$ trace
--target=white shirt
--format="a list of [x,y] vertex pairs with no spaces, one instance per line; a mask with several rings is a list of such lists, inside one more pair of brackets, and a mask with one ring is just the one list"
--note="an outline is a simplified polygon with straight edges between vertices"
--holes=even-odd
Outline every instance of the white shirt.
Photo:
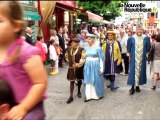
[[126,34],[121,38],[120,45],[121,43],[122,52],[120,53],[127,53],[127,46],[128,36]]
[[50,59],[56,61],[57,59],[57,54],[54,46],[52,45],[50,45],[49,48],[49,53]]
[[48,49],[46,44],[44,43],[42,43],[43,48],[45,49],[45,53],[47,54],[48,53]]

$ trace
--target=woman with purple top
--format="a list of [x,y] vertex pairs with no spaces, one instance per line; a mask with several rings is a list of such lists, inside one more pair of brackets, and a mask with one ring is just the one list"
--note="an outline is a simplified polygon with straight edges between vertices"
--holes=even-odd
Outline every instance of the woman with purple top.
[[43,105],[43,101],[45,97],[45,95],[44,95],[47,85],[47,75],[41,59],[40,57],[40,53],[39,49],[30,45],[24,41],[21,37],[24,28],[24,24],[23,15],[21,7],[18,2],[14,1],[0,1],[0,56],[0,78],[6,81],[11,87],[13,91],[13,93],[15,97],[16,106],[13,107],[8,113],[6,117],[6,119],[13,120],[44,120],[45,115]]

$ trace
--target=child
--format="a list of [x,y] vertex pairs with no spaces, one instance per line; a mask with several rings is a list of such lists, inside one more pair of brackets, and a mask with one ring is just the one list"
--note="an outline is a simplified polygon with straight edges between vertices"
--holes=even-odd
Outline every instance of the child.
[[46,52],[41,42],[41,40],[44,38],[42,36],[38,35],[37,38],[37,42],[36,40],[35,46],[39,48],[40,49],[41,57],[42,60],[45,65],[46,57]]
[[77,95],[80,99],[81,97],[82,96],[80,91],[83,77],[83,65],[85,61],[85,54],[83,49],[78,46],[79,42],[80,41],[76,38],[73,38],[72,41],[72,46],[68,48],[65,55],[66,59],[69,63],[69,67],[68,71],[67,78],[70,82],[70,96],[68,100],[67,101],[68,104],[72,102],[73,100],[73,95],[74,85],[75,81],[78,81],[78,91]]
[[8,83],[2,80],[0,80],[0,120],[5,120],[8,113],[10,109],[11,108],[16,105],[15,102],[15,101],[12,90],[8,84]]
[[51,61],[51,65],[50,70],[51,68],[50,74],[53,75],[58,74],[58,58],[55,47],[54,48],[55,42],[56,41],[52,40],[50,42],[49,50],[49,54]]
[[44,114],[43,101],[45,97],[45,95],[44,95],[47,85],[47,75],[42,62],[40,56],[38,48],[32,46],[25,42],[21,37],[21,35],[24,29],[24,24],[23,15],[21,7],[18,2],[14,1],[0,1],[0,56],[0,78],[4,79],[11,87],[13,91],[15,97],[15,101],[17,105],[12,108],[11,109],[7,115],[7,119],[15,120],[19,119],[28,120],[44,120],[45,115]]

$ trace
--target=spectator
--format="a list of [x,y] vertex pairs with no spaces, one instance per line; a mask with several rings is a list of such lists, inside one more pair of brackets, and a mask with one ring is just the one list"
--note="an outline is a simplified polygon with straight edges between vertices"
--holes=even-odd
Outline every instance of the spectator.
[[0,120],[7,120],[6,117],[9,111],[12,107],[16,105],[15,100],[12,89],[11,88],[8,83],[2,80],[0,80]]
[[127,75],[129,71],[129,57],[127,53],[127,43],[128,37],[126,33],[125,35],[125,30],[124,29],[120,29],[120,40],[121,38],[120,42],[122,50],[121,52],[123,61],[124,62],[124,66],[125,70],[123,68],[124,72],[124,75]]
[[29,27],[27,27],[26,30],[26,35],[25,36],[27,44],[28,43],[31,45],[33,45],[32,34],[32,29]]
[[57,35],[57,31],[55,30],[51,30],[51,34],[50,41],[52,40],[56,41],[54,42],[59,45],[59,39]]
[[55,47],[54,46],[55,42],[56,41],[52,40],[50,42],[49,50],[49,54],[51,62],[50,73],[52,75],[58,74],[58,71],[56,71],[56,67],[59,65],[56,66],[58,58]]
[[41,42],[41,40],[44,38],[42,36],[38,35],[37,38],[37,42],[36,40],[35,46],[39,48],[40,50],[41,58],[45,66],[46,57],[46,53],[44,48]]
[[59,43],[60,48],[61,46],[62,52],[62,53],[59,58],[59,67],[62,67],[63,69],[62,61],[63,63],[65,52],[65,42],[63,32],[64,31],[60,28],[58,33]]
[[83,30],[82,29],[81,36],[81,37],[79,45],[81,48],[84,48],[88,46],[87,37],[86,36],[87,32]]
[[153,52],[153,74],[154,72],[153,81],[153,87],[150,89],[155,90],[156,90],[157,80],[159,80],[160,79],[159,75],[160,69],[160,35],[157,35],[155,43],[154,42],[152,46]]

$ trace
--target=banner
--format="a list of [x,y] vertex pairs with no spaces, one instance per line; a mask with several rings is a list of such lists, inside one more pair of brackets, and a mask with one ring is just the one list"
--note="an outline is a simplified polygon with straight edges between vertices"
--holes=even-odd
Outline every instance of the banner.
[[40,9],[42,17],[42,21],[40,26],[43,26],[47,24],[51,18],[53,14],[55,8],[56,2],[57,1],[39,1],[40,3]]

